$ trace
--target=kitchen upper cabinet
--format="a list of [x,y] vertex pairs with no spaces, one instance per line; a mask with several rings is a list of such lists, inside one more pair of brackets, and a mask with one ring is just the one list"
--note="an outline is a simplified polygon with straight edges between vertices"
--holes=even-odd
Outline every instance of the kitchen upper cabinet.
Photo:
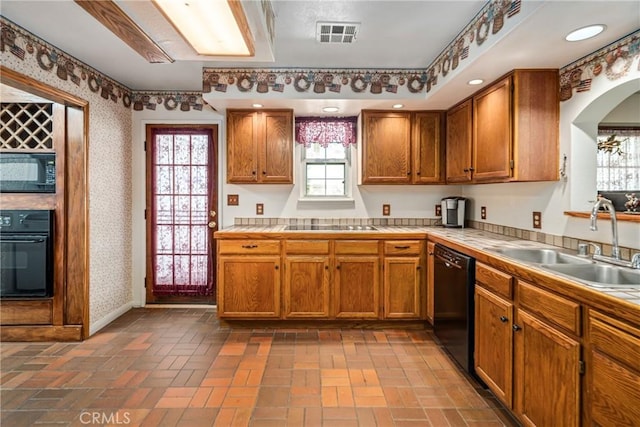
[[558,179],[559,164],[558,153],[559,129],[559,81],[558,70],[515,70],[449,111],[447,115],[447,183],[470,182],[476,183],[520,181],[545,181]]
[[293,183],[293,110],[227,110],[227,183]]
[[473,146],[472,141],[473,134],[472,123],[472,100],[468,99],[449,110],[446,115],[446,127],[447,131],[446,150],[446,179],[447,183],[465,183],[471,181],[472,155]]
[[444,183],[445,158],[444,143],[445,134],[444,129],[445,124],[443,112],[434,112],[424,111],[422,112],[414,112],[412,119],[412,146],[413,152],[412,165],[412,182],[418,184],[431,184]]
[[383,292],[384,319],[417,319],[421,318],[422,297],[423,293],[422,286],[424,273],[423,264],[424,242],[419,240],[384,241]]
[[414,112],[396,112],[376,110],[362,110],[362,184],[424,184],[444,182],[444,124],[443,113],[426,111]]
[[586,345],[586,389],[585,397],[586,419],[584,425],[617,426],[626,426],[637,425],[640,419],[640,328],[619,321],[594,310],[590,310],[588,322],[588,339]]

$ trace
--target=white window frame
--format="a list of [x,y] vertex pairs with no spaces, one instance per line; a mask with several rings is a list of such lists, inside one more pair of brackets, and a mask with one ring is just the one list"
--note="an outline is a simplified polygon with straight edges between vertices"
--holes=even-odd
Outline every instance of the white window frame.
[[[638,162],[639,155],[638,150],[638,145],[640,142],[640,131],[636,130],[628,130],[623,127],[622,126],[618,132],[611,128],[598,132],[598,141],[605,139],[612,134],[617,134],[616,140],[624,140],[620,147],[624,154],[619,158],[615,159],[621,163],[617,165],[612,164],[610,156],[621,156],[618,154],[613,154],[601,151],[598,152],[597,168],[597,175],[603,173],[608,174],[609,169],[625,171],[626,170],[638,169],[640,165],[634,163]],[[597,191],[637,191],[637,188],[627,188],[632,183],[626,182],[625,188],[611,188],[611,181],[606,181],[608,184],[603,185],[609,188],[601,188],[603,184],[597,186]]]
[[[351,144],[346,147],[345,154],[345,159],[329,159],[329,161],[321,159],[307,159],[305,155],[306,149],[305,145],[299,144],[299,162],[300,184],[300,195],[299,202],[320,203],[332,202],[332,207],[335,207],[335,203],[345,202],[351,205],[355,202],[352,196],[353,175],[354,171],[352,159],[354,154],[352,151],[356,145]],[[345,169],[344,184],[345,194],[340,196],[332,195],[307,195],[307,164],[344,164]]]

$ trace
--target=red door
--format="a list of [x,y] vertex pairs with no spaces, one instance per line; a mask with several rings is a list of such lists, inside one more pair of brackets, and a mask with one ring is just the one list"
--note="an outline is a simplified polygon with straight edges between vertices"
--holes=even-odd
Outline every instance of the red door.
[[215,263],[212,234],[217,224],[217,125],[147,125],[147,262],[146,303],[215,303]]

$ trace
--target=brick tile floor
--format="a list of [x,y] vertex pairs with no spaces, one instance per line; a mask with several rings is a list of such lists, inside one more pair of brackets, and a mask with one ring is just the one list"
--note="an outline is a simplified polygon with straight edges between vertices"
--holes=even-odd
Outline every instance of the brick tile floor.
[[77,426],[98,425],[167,427],[232,426],[268,427],[303,426],[417,427],[436,426],[517,426],[490,394],[457,368],[433,339],[429,331],[388,329],[252,329],[220,326],[214,308],[138,308],[130,311],[86,341],[77,343],[2,343],[0,350],[1,426]]

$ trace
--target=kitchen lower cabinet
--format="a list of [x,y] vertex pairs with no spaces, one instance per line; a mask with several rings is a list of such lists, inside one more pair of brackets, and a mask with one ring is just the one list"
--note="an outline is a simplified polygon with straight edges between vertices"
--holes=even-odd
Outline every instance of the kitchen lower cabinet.
[[220,317],[237,318],[280,318],[280,256],[239,256],[221,256],[218,260],[218,309]]
[[514,324],[515,376],[515,413],[525,426],[580,426],[580,342],[541,321],[523,310],[518,310]]
[[422,293],[422,285],[424,281],[423,257],[424,247],[423,242],[416,240],[412,241],[384,241],[383,286],[384,319],[421,319]]
[[222,318],[280,318],[281,284],[281,271],[280,242],[276,240],[220,240],[217,244],[218,257],[217,266],[217,296],[218,316]]
[[475,352],[474,357],[476,374],[480,377],[494,394],[508,407],[512,407],[513,338],[512,327],[514,308],[513,303],[477,285],[475,292]]
[[631,426],[640,424],[640,328],[619,321],[594,310],[590,310],[588,318],[586,349],[586,372],[585,415],[587,419],[584,425],[614,426]]
[[338,318],[359,319],[377,319],[380,315],[380,267],[379,242],[375,240],[368,241],[348,240],[335,241],[335,266],[333,286],[334,296],[333,302],[334,316]]
[[476,269],[475,312],[475,368],[477,374],[525,426],[580,426],[581,373],[581,306],[577,303],[545,290],[478,261]]
[[284,307],[283,317],[291,319],[300,318],[328,318],[330,302],[330,272],[329,241],[297,240],[285,242],[283,303]]

